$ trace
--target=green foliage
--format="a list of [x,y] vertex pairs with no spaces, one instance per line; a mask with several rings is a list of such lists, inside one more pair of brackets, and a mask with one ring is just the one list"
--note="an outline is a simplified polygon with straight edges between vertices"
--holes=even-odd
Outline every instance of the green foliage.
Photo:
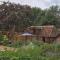
[[1,12],[0,13],[0,18],[1,22],[0,27],[1,30],[9,30],[13,29],[18,32],[25,31],[23,30],[32,25],[40,25],[38,26],[43,25],[54,25],[58,27],[60,27],[60,7],[58,6],[51,6],[50,8],[42,10],[41,8],[36,8],[38,7],[34,8],[35,7],[31,8],[30,6],[24,5],[24,6],[19,4],[9,3],[11,2],[7,3],[6,2],[0,5],[0,7]]
[[2,31],[4,28],[4,30],[8,30],[14,28],[15,26],[15,31],[19,31],[18,32],[22,31],[29,26],[33,25],[32,24],[32,18],[31,20],[32,16],[32,11],[30,6],[17,4],[11,3],[10,2],[8,3],[4,2],[6,3],[1,4],[0,7],[1,12],[0,13],[1,16],[0,17],[2,23],[1,26]]
[[0,35],[0,44],[5,44],[3,45],[8,44],[8,37],[5,35]]
[[9,60],[60,60],[60,48],[58,48],[60,45],[60,44],[52,44],[44,43],[40,43],[40,45],[33,43],[35,42],[31,42],[27,45],[24,45],[20,47],[15,51],[0,51],[0,59],[6,60],[4,59]]
[[60,25],[59,21],[60,21],[59,15],[60,17],[59,13],[60,15],[60,8],[57,6],[52,6],[48,9],[42,10],[38,8],[33,8],[32,12],[33,11],[32,15],[33,13],[34,21],[34,25],[54,25],[58,27]]
[[3,41],[4,40],[3,35],[0,35],[0,41]]

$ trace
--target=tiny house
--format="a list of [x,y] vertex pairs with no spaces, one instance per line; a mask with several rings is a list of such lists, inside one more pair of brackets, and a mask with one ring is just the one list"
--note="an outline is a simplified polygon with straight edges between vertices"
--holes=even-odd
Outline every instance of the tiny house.
[[36,35],[37,40],[42,40],[42,41],[50,43],[51,42],[55,41],[57,39],[58,33],[56,32],[58,32],[55,26],[51,25],[48,25],[44,26],[33,26],[29,27],[30,31],[32,31],[32,34],[35,35]]

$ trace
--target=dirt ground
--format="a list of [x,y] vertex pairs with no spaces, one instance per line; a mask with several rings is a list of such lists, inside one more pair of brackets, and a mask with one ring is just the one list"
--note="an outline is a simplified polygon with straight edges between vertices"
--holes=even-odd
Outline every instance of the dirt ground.
[[16,51],[18,49],[16,48],[9,47],[1,45],[0,46],[0,51],[7,51],[5,50],[10,51]]

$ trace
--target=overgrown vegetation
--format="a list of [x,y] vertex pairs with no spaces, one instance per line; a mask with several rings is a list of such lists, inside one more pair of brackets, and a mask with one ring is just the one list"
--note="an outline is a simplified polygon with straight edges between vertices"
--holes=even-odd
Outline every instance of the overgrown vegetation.
[[58,44],[53,44],[41,43],[38,45],[39,44],[35,44],[31,42],[27,45],[23,45],[23,46],[18,48],[18,49],[13,52],[14,51],[3,51],[5,52],[1,51],[0,52],[0,59],[7,60],[60,60],[60,45]]
[[0,60],[60,60],[60,44],[55,43],[51,44],[41,42],[41,41],[36,40],[28,41],[30,40],[24,41],[20,40],[22,41],[16,41],[16,42],[12,44],[6,43],[7,41],[8,43],[8,39],[5,35],[1,37],[0,35],[0,42],[3,41],[2,44],[3,45],[8,46],[14,48],[18,48],[16,50],[10,51],[9,49],[9,52],[6,48],[4,51],[0,51]]

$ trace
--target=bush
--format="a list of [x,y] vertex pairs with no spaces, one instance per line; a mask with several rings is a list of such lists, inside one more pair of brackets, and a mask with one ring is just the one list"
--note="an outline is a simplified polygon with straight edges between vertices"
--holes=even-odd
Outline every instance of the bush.
[[8,37],[5,35],[0,35],[0,44],[4,44],[4,45],[8,44]]
[[[41,44],[40,46],[36,45],[34,43],[30,42],[28,45],[24,45],[20,47],[16,51],[5,51],[5,52],[2,52],[0,51],[0,57],[1,57],[1,59],[5,60],[6,59],[7,60],[7,57],[9,60],[60,60],[60,50],[59,49],[60,49],[60,48],[58,48],[60,45],[48,44],[46,43]],[[59,50],[59,51],[58,50]],[[6,57],[6,58],[5,58]]]
[[3,51],[5,52],[1,51],[0,52],[0,60],[60,60],[60,47],[59,49],[60,45],[60,44],[54,44],[42,43],[37,41],[33,41],[29,42],[27,40],[26,44],[24,41],[18,41],[16,42],[12,45],[10,46],[15,47],[17,47],[17,50],[11,51]]

